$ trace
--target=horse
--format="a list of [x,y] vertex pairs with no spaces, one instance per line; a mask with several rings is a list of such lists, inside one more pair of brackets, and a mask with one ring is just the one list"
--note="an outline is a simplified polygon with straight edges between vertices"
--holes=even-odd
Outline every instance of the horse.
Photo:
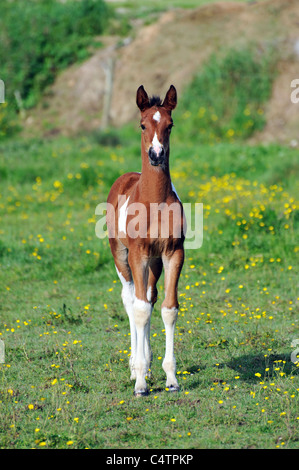
[[[142,84],[137,91],[136,102],[141,114],[141,149],[142,171],[123,174],[113,184],[108,195],[107,206],[114,210],[107,210],[107,226],[110,247],[117,273],[122,284],[122,300],[129,319],[131,342],[131,353],[129,362],[131,373],[131,380],[135,380],[134,394],[138,397],[148,395],[146,379],[149,374],[152,357],[150,342],[150,324],[153,307],[157,300],[157,283],[164,267],[164,277],[165,297],[162,303],[161,313],[165,328],[166,341],[164,358],[162,364],[163,369],[166,374],[166,389],[172,392],[180,390],[176,375],[176,360],[174,354],[174,335],[178,312],[178,283],[184,260],[184,229],[185,217],[182,204],[171,181],[169,166],[170,134],[173,126],[172,113],[177,104],[177,93],[175,87],[171,85],[162,103],[161,98],[154,95],[150,99]],[[136,212],[138,212],[138,224],[134,221]],[[164,231],[165,222],[169,232]],[[151,210],[157,207],[158,211]]]

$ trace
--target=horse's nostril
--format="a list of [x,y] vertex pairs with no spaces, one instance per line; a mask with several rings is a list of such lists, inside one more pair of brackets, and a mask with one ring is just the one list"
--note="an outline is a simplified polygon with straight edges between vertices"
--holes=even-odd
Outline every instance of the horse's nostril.
[[152,147],[150,147],[148,154],[151,161],[158,164],[164,159],[165,151],[164,153],[164,148],[159,149],[159,152],[155,152],[157,151]]
[[150,147],[149,150],[148,154],[151,159],[153,159],[155,153],[152,147]]

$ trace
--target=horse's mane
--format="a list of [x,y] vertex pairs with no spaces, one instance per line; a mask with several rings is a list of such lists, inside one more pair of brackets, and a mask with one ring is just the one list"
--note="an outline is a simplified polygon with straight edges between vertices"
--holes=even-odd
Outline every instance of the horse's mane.
[[155,95],[153,95],[149,100],[149,105],[150,107],[155,106],[162,106],[162,101],[160,97]]

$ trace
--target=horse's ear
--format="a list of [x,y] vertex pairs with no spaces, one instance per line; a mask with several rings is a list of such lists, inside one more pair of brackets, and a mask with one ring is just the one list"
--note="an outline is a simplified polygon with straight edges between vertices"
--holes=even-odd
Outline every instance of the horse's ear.
[[149,109],[149,99],[147,94],[142,84],[138,89],[137,92],[136,101],[137,105],[141,112],[145,111],[148,107]]
[[172,84],[166,94],[166,95],[162,105],[165,109],[171,112],[176,106],[177,104],[177,94],[176,89]]

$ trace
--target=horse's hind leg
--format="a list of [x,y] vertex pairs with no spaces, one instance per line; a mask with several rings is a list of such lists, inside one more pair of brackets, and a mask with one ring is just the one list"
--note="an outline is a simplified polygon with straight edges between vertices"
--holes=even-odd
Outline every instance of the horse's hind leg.
[[160,258],[154,258],[149,261],[149,271],[147,285],[147,298],[150,303],[154,306],[157,300],[157,295],[158,293],[156,285],[160,277],[162,270],[163,266],[162,261]]

